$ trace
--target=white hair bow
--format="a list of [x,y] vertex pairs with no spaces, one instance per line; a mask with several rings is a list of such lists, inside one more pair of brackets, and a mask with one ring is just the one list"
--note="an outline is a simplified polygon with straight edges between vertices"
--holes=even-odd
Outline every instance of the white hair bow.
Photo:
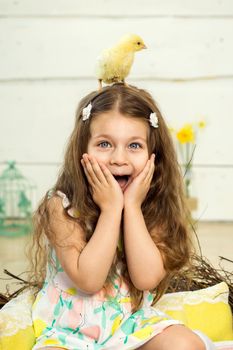
[[159,124],[158,126],[158,118],[155,112],[152,112],[150,115],[149,119],[150,121],[151,126],[155,128],[158,128]]
[[83,108],[82,115],[82,120],[84,121],[88,119],[89,119],[89,118],[91,114],[92,105],[90,102],[87,107]]

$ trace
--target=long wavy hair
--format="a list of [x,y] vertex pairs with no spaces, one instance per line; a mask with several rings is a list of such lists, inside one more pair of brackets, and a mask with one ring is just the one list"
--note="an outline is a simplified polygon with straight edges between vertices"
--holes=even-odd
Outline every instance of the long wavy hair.
[[[77,109],[74,129],[70,137],[65,154],[64,161],[53,191],[60,190],[66,194],[70,202],[70,207],[64,209],[68,218],[67,210],[71,207],[77,209],[79,216],[69,220],[78,220],[86,235],[87,243],[93,233],[99,217],[100,210],[93,200],[88,182],[86,178],[80,161],[87,148],[90,137],[90,126],[93,119],[99,114],[117,109],[123,116],[143,119],[149,123],[150,112],[155,112],[158,118],[159,128],[149,127],[148,144],[149,154],[155,153],[155,171],[149,190],[141,208],[147,228],[151,235],[154,242],[160,250],[164,260],[164,264],[167,274],[153,292],[155,292],[154,304],[160,298],[165,291],[172,277],[185,266],[190,263],[191,249],[192,245],[187,225],[188,212],[185,204],[183,192],[183,181],[170,133],[156,103],[148,92],[133,86],[126,86],[122,84],[114,84],[99,91],[92,92],[82,99]],[[47,258],[45,239],[46,234],[50,241],[54,239],[53,234],[49,229],[50,221],[48,207],[48,195],[46,194],[34,215],[34,239],[33,278],[40,288],[45,277]],[[123,267],[121,277],[128,285],[130,290],[133,310],[140,308],[142,302],[143,292],[136,289],[132,283],[128,272],[123,244],[123,249],[117,249],[117,257],[111,268],[104,286],[107,290],[110,285],[110,278],[116,271],[116,265],[119,261]],[[91,117],[83,123],[82,116],[82,109],[92,102]],[[121,231],[123,226],[121,222]]]

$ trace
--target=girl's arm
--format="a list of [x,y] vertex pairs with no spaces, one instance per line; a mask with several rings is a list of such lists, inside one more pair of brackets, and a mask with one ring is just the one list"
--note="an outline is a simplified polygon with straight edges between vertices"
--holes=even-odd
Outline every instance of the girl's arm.
[[155,167],[154,162],[155,157],[152,155],[141,172],[126,189],[124,196],[124,238],[125,248],[128,270],[132,281],[136,288],[140,290],[149,290],[155,288],[164,277],[166,273],[164,267],[163,260],[160,251],[156,246],[149,233],[145,224],[144,218],[141,210],[141,206],[149,190]]
[[124,210],[124,240],[127,263],[128,269],[132,282],[138,290],[150,290],[156,287],[166,274],[161,254],[159,250],[152,239],[150,234],[147,229],[141,209],[141,207],[133,206],[131,202],[131,205],[125,205]]
[[51,220],[50,221],[50,228],[55,235],[55,240],[54,245],[56,253],[62,267],[77,288],[87,293],[93,294],[102,288],[106,279],[114,257],[119,237],[120,224],[121,218],[121,210],[116,208],[113,210],[105,210],[101,212],[94,232],[87,244],[85,241],[85,235],[80,225],[72,220],[66,217],[62,205],[60,198],[55,197],[50,200],[49,208]]
[[[119,237],[121,219],[124,201],[122,192],[119,185],[106,166],[97,162],[94,157],[84,154],[82,161],[83,168],[89,183],[93,199],[100,209],[100,215],[91,239],[85,244],[85,235],[79,224],[65,218],[61,204],[55,207],[56,216],[53,221],[54,229],[58,242],[62,241],[66,243],[65,248],[58,244],[55,247],[58,258],[63,268],[77,287],[88,293],[94,293],[102,288],[106,280],[110,268],[114,258]],[[80,251],[80,247],[85,246],[84,249]]]

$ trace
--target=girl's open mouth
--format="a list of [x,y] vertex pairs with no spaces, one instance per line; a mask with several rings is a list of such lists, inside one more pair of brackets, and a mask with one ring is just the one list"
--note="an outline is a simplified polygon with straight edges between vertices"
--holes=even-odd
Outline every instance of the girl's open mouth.
[[113,175],[116,180],[120,186],[123,191],[124,191],[128,184],[129,183],[130,175],[123,175],[121,176],[117,175]]

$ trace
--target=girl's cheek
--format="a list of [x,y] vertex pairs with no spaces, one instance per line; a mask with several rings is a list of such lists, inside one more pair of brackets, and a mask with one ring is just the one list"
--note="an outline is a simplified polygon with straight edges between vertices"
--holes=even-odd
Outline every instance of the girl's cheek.
[[102,161],[102,162],[106,162],[109,158],[110,157],[109,152],[107,152],[99,151],[95,152],[95,155],[96,159]]

